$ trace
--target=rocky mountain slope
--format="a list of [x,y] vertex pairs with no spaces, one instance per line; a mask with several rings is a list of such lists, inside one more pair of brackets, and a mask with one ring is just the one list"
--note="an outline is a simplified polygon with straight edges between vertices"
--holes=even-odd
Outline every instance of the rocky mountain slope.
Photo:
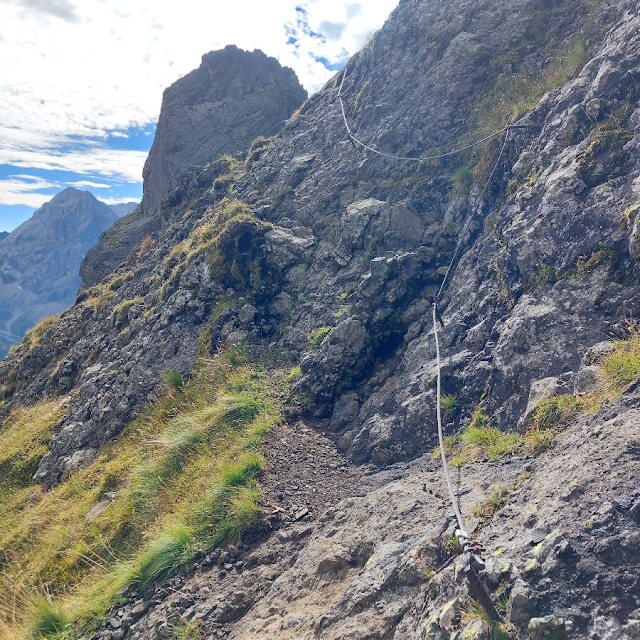
[[96,200],[91,193],[68,187],[35,212],[32,217],[4,238],[0,255],[0,356],[6,355],[10,346],[21,342],[25,332],[44,317],[61,312],[72,304],[80,281],[78,274],[80,264],[88,249],[96,243],[101,235],[118,217],[107,206]]
[[[632,639],[640,637],[638,443],[637,330],[639,279],[640,143],[640,19],[635,2],[506,0],[474,2],[405,0],[364,49],[255,154],[215,160],[187,175],[162,203],[163,230],[102,281],[86,288],[58,323],[1,363],[2,417],[41,398],[68,397],[66,409],[35,471],[35,481],[52,488],[101,463],[100,451],[164,393],[163,372],[174,370],[185,380],[239,344],[268,368],[292,367],[280,424],[264,442],[263,518],[231,547],[221,544],[199,549],[198,560],[165,582],[131,584],[122,604],[111,609],[94,638],[158,638],[198,632],[204,638],[466,638],[499,637]],[[452,510],[432,449],[435,444],[436,360],[430,309],[462,231],[467,230],[440,306],[443,387],[458,496],[469,530],[488,547],[486,581],[506,620],[503,628],[492,628],[470,601],[459,571]],[[399,161],[364,150],[349,139],[336,93],[340,87],[351,132],[368,145],[406,159]],[[460,154],[419,162],[409,161],[458,149],[516,122],[520,125]],[[114,237],[104,236],[99,251],[121,255]],[[114,502],[127,491],[127,480],[114,480]]]
[[118,218],[121,218],[130,213],[140,204],[136,201],[131,201],[129,202],[122,203],[115,205],[110,205],[110,209],[115,213]]
[[161,203],[184,175],[223,155],[245,151],[257,136],[271,136],[280,130],[283,122],[298,108],[307,97],[294,72],[258,50],[249,53],[229,44],[225,49],[204,54],[200,67],[179,80],[165,90],[154,141],[143,171],[143,200],[137,214],[119,222],[88,255],[80,270],[84,286],[95,285],[113,270],[139,246],[141,240],[148,234],[156,233],[162,226]]

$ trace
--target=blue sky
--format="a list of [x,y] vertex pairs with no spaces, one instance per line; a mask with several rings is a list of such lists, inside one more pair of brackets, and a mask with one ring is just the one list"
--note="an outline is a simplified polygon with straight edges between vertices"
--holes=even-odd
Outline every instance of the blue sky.
[[378,0],[374,3],[337,0],[280,0],[276,4],[257,0],[236,0],[232,3],[183,0],[179,2],[136,0],[0,0],[0,231],[11,230],[56,193],[69,186],[85,189],[109,204],[140,199],[142,193],[141,170],[153,140],[163,89],[199,65],[202,54],[232,44],[248,50],[259,48],[295,70],[304,87],[312,94],[379,28],[399,0]]

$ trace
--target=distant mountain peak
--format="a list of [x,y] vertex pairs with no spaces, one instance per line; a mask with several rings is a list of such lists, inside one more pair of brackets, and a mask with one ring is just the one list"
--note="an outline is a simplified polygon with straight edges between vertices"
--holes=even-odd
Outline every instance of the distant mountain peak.
[[0,357],[4,356],[11,344],[22,337],[27,330],[45,316],[61,312],[73,303],[80,280],[78,273],[80,264],[85,254],[98,240],[101,234],[118,219],[116,214],[105,204],[97,200],[92,193],[70,187],[60,192],[36,211],[31,217],[10,233],[0,233],[1,246],[0,262]]

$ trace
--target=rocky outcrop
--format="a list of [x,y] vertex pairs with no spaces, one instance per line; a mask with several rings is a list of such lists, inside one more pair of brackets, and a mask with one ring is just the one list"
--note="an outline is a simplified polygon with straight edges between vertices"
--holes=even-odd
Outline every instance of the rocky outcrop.
[[58,194],[34,213],[32,217],[9,234],[2,241],[2,251],[0,255],[0,358],[7,354],[9,346],[20,342],[26,331],[44,317],[61,312],[73,303],[80,280],[78,273],[79,266],[86,253],[98,240],[100,236],[118,217],[106,205],[100,202],[89,192],[68,188]]
[[[244,340],[266,343],[292,364],[292,407],[345,458],[329,463],[350,470],[343,481],[360,485],[320,516],[312,501],[288,505],[285,530],[250,548],[212,550],[196,570],[218,563],[201,598],[181,589],[187,577],[139,596],[101,637],[168,637],[179,620],[201,620],[216,637],[337,638],[487,637],[481,621],[458,624],[460,591],[446,543],[454,528],[446,493],[428,452],[435,443],[435,348],[431,323],[432,304],[459,242],[461,247],[439,304],[443,391],[458,398],[454,430],[467,423],[476,404],[502,430],[524,427],[535,404],[550,393],[580,392],[594,384],[599,353],[639,315],[640,164],[639,21],[636,3],[514,0],[430,3],[401,1],[382,31],[320,92],[311,98],[275,138],[268,154],[243,166],[224,158],[188,175],[163,201],[165,225],[153,243],[97,286],[87,289],[34,349],[23,346],[0,365],[3,388],[2,417],[19,404],[72,391],[69,409],[40,464],[35,480],[49,486],[61,481],[95,456],[161,390],[161,373],[171,367],[188,376],[197,353]],[[622,399],[575,423],[543,457],[523,454],[498,463],[477,463],[455,473],[463,512],[492,554],[485,577],[493,590],[507,594],[506,613],[521,637],[572,634],[579,638],[632,638],[637,635],[638,599],[637,387],[631,387]],[[351,129],[367,144],[407,158],[432,156],[482,138],[516,118],[524,126],[466,154],[416,163],[392,160],[363,150],[348,139],[337,95],[340,85]],[[512,498],[481,526],[470,514],[502,486]],[[357,483],[357,472],[376,481]]]
[[294,72],[258,50],[249,53],[229,44],[225,49],[204,54],[200,67],[182,78],[165,90],[159,119],[153,144],[143,170],[143,198],[141,206],[112,228],[88,255],[81,268],[82,284],[87,288],[99,282],[137,249],[145,235],[156,233],[162,227],[161,204],[183,175],[225,154],[234,154],[248,149],[252,141],[260,136],[272,136],[282,128],[283,124],[307,97]]
[[[203,254],[195,254],[168,283],[175,247],[184,241],[205,214],[225,198],[244,201],[257,221],[236,227],[251,239],[246,260],[265,260],[260,290],[251,294],[257,312],[243,332],[279,342],[302,367],[293,394],[313,400],[313,416],[356,461],[394,462],[419,455],[434,444],[435,349],[430,330],[430,304],[450,260],[462,221],[474,217],[441,305],[445,327],[441,330],[444,392],[458,395],[458,421],[464,421],[479,401],[497,426],[514,429],[526,410],[533,382],[577,370],[585,350],[615,332],[616,323],[636,313],[639,269],[628,248],[636,219],[626,213],[640,196],[633,150],[638,138],[637,98],[632,79],[638,64],[635,53],[637,18],[621,2],[600,13],[579,12],[574,4],[562,4],[555,15],[558,32],[569,38],[576,28],[607,34],[574,79],[547,93],[522,122],[536,127],[510,132],[487,196],[479,198],[492,165],[478,155],[476,170],[484,178],[465,195],[456,190],[454,171],[463,160],[437,166],[404,164],[366,153],[348,142],[336,95],[339,77],[308,102],[276,139],[268,154],[232,179],[224,176],[226,162],[214,163],[181,183],[165,202],[168,225],[150,253],[139,257],[112,278],[124,278],[113,304],[139,299],[144,312],[113,324],[109,305],[90,318],[79,304],[57,330],[73,341],[79,321],[90,327],[69,352],[79,373],[96,343],[101,345],[99,362],[124,374],[122,383],[106,387],[97,411],[95,388],[80,374],[75,383],[88,385],[67,417],[81,436],[65,429],[47,468],[77,451],[112,437],[144,402],[161,370],[174,361],[187,374],[204,321],[228,290],[250,286],[256,275],[220,277]],[[462,22],[452,20],[458,5],[452,1],[438,8],[440,22],[421,4],[402,3],[384,29],[347,65],[343,93],[354,129],[364,139],[406,156],[440,146],[452,149],[461,135],[481,135],[463,120],[505,81],[505,70],[487,63],[478,41],[485,41],[494,53],[516,59],[526,72],[544,53],[536,44],[535,7],[525,2],[509,2],[510,12],[472,10]],[[15,399],[56,389],[55,377],[43,376],[26,356],[22,365],[26,382]],[[461,47],[486,67],[469,92],[450,91],[462,83],[457,64]],[[388,61],[389,48],[403,42],[404,62]],[[424,41],[440,44],[440,53],[421,58]],[[309,351],[308,338],[316,328],[327,335]],[[501,140],[484,152],[496,162]],[[141,372],[131,382],[125,365]],[[153,334],[157,350],[145,348]],[[123,339],[130,354],[122,363]],[[115,248],[113,237],[100,248]],[[409,80],[418,67],[420,82]],[[240,324],[231,311],[226,321]],[[141,221],[134,212],[124,220]]]

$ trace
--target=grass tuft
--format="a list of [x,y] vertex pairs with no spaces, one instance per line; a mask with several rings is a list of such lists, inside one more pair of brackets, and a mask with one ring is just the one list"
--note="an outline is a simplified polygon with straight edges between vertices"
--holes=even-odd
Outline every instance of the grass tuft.
[[42,596],[39,596],[32,599],[33,611],[35,615],[35,620],[33,624],[33,635],[37,638],[44,638],[62,632],[70,622],[70,620],[60,606],[53,604]]
[[314,330],[310,332],[308,336],[307,343],[307,348],[310,350],[317,350],[326,336],[330,331],[332,327],[326,326]]
[[441,397],[441,407],[445,424],[451,422],[455,415],[458,403],[458,397],[454,394],[443,394]]
[[[122,434],[117,442],[105,448],[95,461],[49,491],[31,485],[31,477],[67,407],[59,401],[14,410],[0,430],[0,512],[0,624],[9,630],[2,635],[21,637],[37,634],[38,620],[52,620],[58,627],[69,620],[81,634],[98,628],[101,618],[118,599],[118,590],[136,579],[146,585],[165,578],[193,559],[195,554],[214,545],[234,541],[260,514],[262,496],[257,482],[263,466],[261,440],[278,416],[279,392],[288,372],[273,369],[273,361],[265,373],[246,346],[238,351],[234,348],[197,360],[191,379],[183,382],[181,394],[170,393],[150,405]],[[38,615],[38,604],[27,597],[47,584],[47,599],[57,617]],[[84,516],[108,492],[116,494],[106,509],[89,523]],[[42,633],[59,634],[51,625]]]
[[175,369],[169,369],[164,374],[164,380],[167,385],[177,391],[181,391],[183,387],[184,382],[181,374]]
[[195,554],[193,534],[189,527],[185,523],[177,521],[168,525],[160,536],[151,542],[139,559],[137,568],[132,574],[132,578],[139,581],[145,587],[154,582],[160,581],[193,558]]
[[31,329],[27,331],[23,340],[23,344],[32,349],[40,344],[40,340],[43,334],[57,324],[60,319],[60,315],[51,315],[44,318]]

